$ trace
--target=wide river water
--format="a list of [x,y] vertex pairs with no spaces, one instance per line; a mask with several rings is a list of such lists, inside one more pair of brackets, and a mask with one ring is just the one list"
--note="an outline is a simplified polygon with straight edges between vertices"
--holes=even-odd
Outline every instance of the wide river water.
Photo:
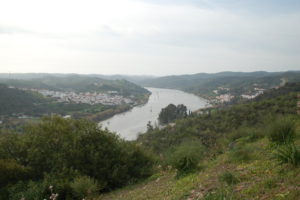
[[129,111],[116,115],[104,121],[100,122],[101,126],[107,128],[111,131],[116,132],[123,138],[127,140],[132,140],[136,139],[138,134],[146,131],[148,121],[151,121],[152,125],[157,124],[157,120],[159,113],[161,109],[172,103],[173,105],[183,104],[187,106],[188,110],[192,111],[209,106],[206,100],[195,95],[184,92],[177,90],[170,89],[152,88],[145,88],[152,93],[149,98],[148,102],[144,105],[139,106],[135,107]]

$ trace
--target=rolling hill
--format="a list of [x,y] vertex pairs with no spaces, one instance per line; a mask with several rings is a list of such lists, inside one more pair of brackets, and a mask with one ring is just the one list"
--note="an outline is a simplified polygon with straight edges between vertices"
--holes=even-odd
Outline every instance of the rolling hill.
[[230,93],[234,95],[240,95],[246,92],[248,92],[256,88],[262,88],[267,89],[278,86],[283,83],[287,82],[291,82],[300,81],[300,71],[290,72],[269,72],[259,71],[257,72],[223,72],[212,74],[202,73],[190,75],[168,76],[145,80],[138,83],[142,85],[148,87],[155,87],[164,88],[177,89],[203,96],[207,98],[217,96],[212,92],[220,87],[221,87],[230,89]]

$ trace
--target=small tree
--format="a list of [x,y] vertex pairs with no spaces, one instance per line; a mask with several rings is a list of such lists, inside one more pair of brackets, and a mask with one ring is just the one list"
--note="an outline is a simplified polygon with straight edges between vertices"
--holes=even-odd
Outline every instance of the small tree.
[[181,104],[180,104],[176,106],[173,104],[169,104],[168,106],[162,109],[159,115],[159,122],[162,124],[166,124],[172,122],[177,119],[185,118],[187,115],[187,107],[185,105]]
[[204,148],[201,143],[200,143],[196,141],[188,141],[190,142],[185,142],[178,146],[170,157],[170,163],[176,170],[177,168],[177,176],[180,176],[191,172],[198,169],[198,165],[203,156],[204,150]]
[[269,141],[275,144],[280,145],[284,144],[293,143],[295,135],[296,135],[295,121],[290,117],[284,117],[280,118],[271,123],[268,131],[268,135]]
[[154,129],[153,125],[152,125],[151,121],[148,121],[147,126],[147,132],[153,131]]

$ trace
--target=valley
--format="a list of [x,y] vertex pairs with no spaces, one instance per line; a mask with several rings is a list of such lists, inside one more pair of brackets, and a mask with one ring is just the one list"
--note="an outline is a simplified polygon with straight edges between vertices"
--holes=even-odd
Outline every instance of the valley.
[[[207,100],[193,94],[174,89],[145,88],[123,80],[119,87],[100,83],[102,80],[79,77],[90,84],[83,86],[69,84],[67,78],[59,84],[48,83],[35,80],[4,80],[0,88],[1,97],[0,144],[0,173],[6,174],[1,179],[0,197],[18,200],[24,196],[27,199],[58,194],[60,199],[79,199],[86,197],[93,200],[124,199],[133,200],[154,199],[201,199],[205,200],[218,199],[285,199],[296,200],[299,195],[300,138],[299,131],[300,123],[298,106],[300,89],[298,72],[283,84],[276,81],[274,85],[268,82],[259,84],[257,78],[246,77],[243,83],[249,86],[238,93],[240,84],[212,84],[207,88],[213,95]],[[175,117],[163,124],[157,119],[164,109],[179,106],[188,109],[177,118],[171,111],[165,113],[166,120],[171,115]],[[223,101],[226,95],[235,96],[229,101]],[[109,80],[113,84],[119,84],[120,80]],[[77,78],[71,77],[75,83]],[[237,99],[238,94],[244,95]],[[50,192],[49,185],[53,187]]]

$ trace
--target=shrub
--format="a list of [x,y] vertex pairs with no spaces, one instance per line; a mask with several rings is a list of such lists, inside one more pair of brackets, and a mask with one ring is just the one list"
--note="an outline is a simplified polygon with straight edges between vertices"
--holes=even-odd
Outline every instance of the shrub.
[[83,120],[64,119],[57,116],[53,116],[42,119],[39,123],[28,126],[23,134],[13,135],[15,137],[0,137],[0,159],[11,159],[18,160],[19,165],[25,165],[31,168],[34,173],[33,180],[44,180],[44,174],[54,174],[59,175],[68,181],[77,176],[70,175],[71,170],[75,171],[80,175],[84,175],[103,181],[104,190],[108,190],[120,187],[151,175],[151,171],[153,163],[151,157],[146,154],[143,150],[137,147],[131,142],[125,141],[115,134],[107,130],[103,130],[95,123],[89,121]]
[[72,192],[70,186],[70,180],[68,179],[62,178],[57,175],[51,174],[45,174],[45,176],[43,180],[27,181],[20,181],[16,184],[12,185],[8,187],[9,195],[9,199],[15,200],[19,200],[23,197],[27,200],[31,200],[50,199],[50,195],[51,196],[57,195],[56,199],[62,199],[69,200],[74,199],[72,196]]
[[1,159],[0,162],[0,199],[8,199],[9,192],[7,191],[9,185],[12,184],[19,182],[17,181],[25,180],[31,177],[31,170],[17,163],[16,161],[7,159]]
[[170,159],[170,163],[176,170],[177,168],[177,174],[178,176],[186,174],[195,170],[198,169],[198,164],[199,162],[202,158],[204,150],[203,145],[198,142],[186,142],[176,147],[175,152],[171,155]]
[[235,199],[232,191],[227,190],[223,189],[219,189],[219,190],[208,193],[203,199],[204,200],[233,200]]
[[278,145],[283,144],[290,143],[294,141],[294,138],[296,134],[295,121],[290,117],[283,117],[276,120],[269,125],[268,131],[268,135],[269,141],[273,143]]
[[48,188],[49,188],[49,185],[42,181],[32,182],[34,181],[31,181],[27,182],[20,182],[16,184],[9,188],[9,199],[12,200],[19,200],[23,198],[27,200],[33,200],[48,199],[50,195]]
[[226,171],[219,175],[219,181],[224,182],[229,185],[232,185],[238,183],[238,179],[230,172]]
[[29,177],[30,175],[30,171],[29,169],[22,166],[15,161],[13,160],[4,159],[0,160],[0,188],[10,183],[14,183],[20,180],[23,180]]
[[252,158],[253,149],[249,147],[236,147],[236,149],[232,150],[229,154],[229,160],[233,162],[247,162],[251,160]]
[[73,182],[71,182],[70,186],[72,190],[73,195],[76,199],[80,199],[80,200],[86,197],[95,195],[100,189],[102,189],[97,182],[97,181],[87,176],[81,176],[76,178],[75,178]]
[[242,139],[246,142],[253,142],[260,138],[262,138],[264,136],[262,131],[260,129],[247,127],[242,127],[238,129],[233,131],[227,135],[227,137],[231,143],[232,142],[237,141],[237,140]]
[[299,166],[300,164],[300,152],[295,145],[296,144],[290,143],[292,144],[287,144],[279,146],[275,151],[274,155],[277,160],[282,164],[286,163],[295,166]]

